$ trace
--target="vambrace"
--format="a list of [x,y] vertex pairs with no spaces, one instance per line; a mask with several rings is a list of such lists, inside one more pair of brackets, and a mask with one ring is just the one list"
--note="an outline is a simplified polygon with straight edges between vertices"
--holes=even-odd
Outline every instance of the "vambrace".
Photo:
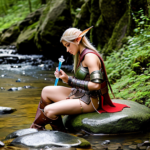
[[76,88],[80,88],[85,90],[88,91],[88,82],[90,81],[86,81],[73,78],[69,76],[68,81],[68,85],[69,85]]
[[102,83],[104,80],[103,75],[102,68],[99,70],[93,71],[90,75],[90,81],[96,83]]

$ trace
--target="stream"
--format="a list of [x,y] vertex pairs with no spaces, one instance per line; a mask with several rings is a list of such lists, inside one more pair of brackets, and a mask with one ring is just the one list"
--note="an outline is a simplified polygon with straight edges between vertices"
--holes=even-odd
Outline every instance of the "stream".
[[[12,68],[12,64],[1,64],[0,67],[0,106],[7,107],[12,107],[18,110],[10,114],[6,114],[0,115],[0,140],[2,140],[9,134],[17,130],[22,129],[29,128],[32,123],[34,120],[35,115],[36,111],[40,98],[42,88],[49,85],[54,85],[55,80],[54,73],[54,69],[47,70],[43,69],[43,65],[33,66],[29,64],[14,64]],[[150,132],[146,133],[139,132],[141,133],[137,133],[118,135],[98,135],[100,136],[84,135],[83,138],[84,138],[90,142],[92,146],[90,150],[96,150],[103,149],[102,144],[105,140],[110,140],[110,149],[117,149],[118,145],[121,145],[122,149],[125,150],[134,149],[134,145],[136,145],[145,141],[149,141],[150,139]],[[16,87],[20,90],[16,91],[8,91],[8,90],[13,87]],[[74,148],[65,148],[65,150],[80,150],[82,149]],[[66,86],[66,84],[65,84],[60,81],[59,81],[58,85]],[[52,128],[48,125],[46,125],[47,130]],[[22,82],[17,82],[15,81],[19,79]],[[70,71],[65,73],[71,75]],[[22,150],[24,149],[20,148],[18,149]],[[25,88],[28,87],[30,88]],[[51,150],[53,149],[52,147]]]

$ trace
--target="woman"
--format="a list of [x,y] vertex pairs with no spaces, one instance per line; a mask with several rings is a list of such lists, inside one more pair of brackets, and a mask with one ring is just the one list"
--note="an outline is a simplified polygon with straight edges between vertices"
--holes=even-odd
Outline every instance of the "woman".
[[[59,73],[56,68],[55,76],[61,78],[64,82],[69,84],[72,88],[60,86],[47,86],[43,88],[41,95],[41,100],[39,103],[35,119],[30,128],[35,128],[39,130],[45,130],[45,125],[50,124],[53,130],[57,130],[65,132],[65,128],[63,125],[61,115],[71,115],[85,113],[93,112],[99,110],[99,112],[113,112],[120,111],[127,106],[123,106],[117,110],[115,105],[112,103],[108,93],[108,87],[107,85],[108,81],[106,72],[104,64],[102,59],[97,51],[90,43],[85,36],[85,35],[91,27],[82,32],[78,29],[74,28],[70,28],[65,31],[62,36],[60,42],[66,47],[66,51],[73,55],[74,55],[74,70],[75,76],[73,77],[68,76],[62,69]],[[109,106],[111,109],[105,109],[105,106]],[[111,110],[115,107],[115,111]]]

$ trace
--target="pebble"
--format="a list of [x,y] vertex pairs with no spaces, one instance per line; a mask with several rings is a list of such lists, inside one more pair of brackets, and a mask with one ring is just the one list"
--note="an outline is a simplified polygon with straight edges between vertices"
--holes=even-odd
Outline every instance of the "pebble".
[[17,91],[22,89],[22,87],[13,87],[9,89],[7,90],[9,91]]
[[0,147],[4,147],[5,145],[1,140],[0,143]]
[[137,149],[137,145],[130,145],[129,148],[131,150],[136,150]]
[[5,90],[5,88],[3,87],[0,88],[1,90]]
[[21,82],[21,79],[17,79],[16,82]]
[[30,86],[26,85],[28,86],[23,86],[23,88],[27,89],[32,87]]
[[6,75],[1,75],[1,77],[4,77]]

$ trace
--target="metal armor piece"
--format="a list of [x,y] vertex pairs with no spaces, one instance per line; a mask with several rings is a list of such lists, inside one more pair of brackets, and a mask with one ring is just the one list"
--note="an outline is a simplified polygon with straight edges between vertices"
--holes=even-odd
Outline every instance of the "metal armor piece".
[[80,88],[86,90],[88,90],[88,82],[90,81],[78,80],[80,79],[71,78],[69,75],[68,81],[68,85],[72,86],[73,87]]
[[93,71],[90,75],[90,81],[96,83],[102,83],[104,80],[103,75],[102,68],[99,70]]
[[77,69],[76,73],[75,74],[75,78],[82,80],[84,80],[86,76],[89,72],[88,69],[82,66],[82,63],[80,63],[80,65]]
[[84,91],[86,90],[73,88],[72,87],[72,91],[68,97],[69,98],[75,99],[79,99],[88,105],[89,105],[89,104],[91,101],[90,96],[90,92],[88,91]]

